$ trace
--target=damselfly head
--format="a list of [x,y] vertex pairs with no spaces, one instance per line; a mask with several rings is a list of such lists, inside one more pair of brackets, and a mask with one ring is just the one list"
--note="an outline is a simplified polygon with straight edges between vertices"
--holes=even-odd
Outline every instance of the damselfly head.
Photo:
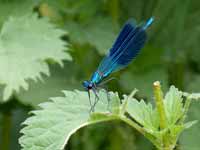
[[86,81],[88,80],[84,81],[83,82],[82,84],[84,88],[88,90],[92,89],[93,85],[94,84],[90,81]]

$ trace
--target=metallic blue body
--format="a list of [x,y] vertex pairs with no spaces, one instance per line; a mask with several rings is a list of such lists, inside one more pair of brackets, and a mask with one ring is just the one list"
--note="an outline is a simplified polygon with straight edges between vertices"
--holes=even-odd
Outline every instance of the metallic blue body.
[[145,24],[141,26],[137,26],[134,22],[135,21],[130,20],[125,24],[115,42],[109,52],[104,58],[97,69],[93,74],[90,80],[91,81],[85,81],[84,80],[83,85],[87,90],[94,89],[100,84],[102,80],[109,76],[111,73],[119,70],[127,66],[137,55],[145,43],[147,38],[146,34],[146,30],[152,23],[154,19],[150,18]]
[[91,78],[90,81],[93,83],[97,84],[105,77],[101,76],[101,74],[97,71],[95,72],[94,73]]

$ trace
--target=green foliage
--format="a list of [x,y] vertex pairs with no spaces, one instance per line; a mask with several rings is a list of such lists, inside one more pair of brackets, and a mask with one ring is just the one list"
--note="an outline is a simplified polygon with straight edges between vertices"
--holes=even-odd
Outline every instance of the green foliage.
[[64,59],[71,60],[71,56],[63,51],[68,49],[64,46],[67,44],[59,39],[65,32],[59,29],[56,29],[53,25],[49,24],[47,20],[37,18],[38,15],[30,14],[22,17],[10,17],[8,21],[5,22],[1,30],[0,37],[0,50],[1,54],[0,66],[2,70],[0,74],[0,78],[1,84],[5,85],[3,96],[3,101],[8,100],[11,95],[15,92],[19,92],[21,86],[22,87],[27,90],[28,89],[28,85],[26,81],[27,79],[31,79],[35,80],[41,79],[41,72],[49,76],[49,70],[48,66],[46,62],[47,60],[51,60],[62,65],[62,62]]
[[[111,46],[116,36],[116,29],[118,32],[117,24],[118,26],[117,22],[113,22],[113,20],[110,16],[102,14],[104,13],[108,13],[108,11],[106,11],[108,2],[105,2],[101,0],[100,1],[86,0],[82,1],[82,0],[75,1],[77,2],[71,1],[57,1],[47,0],[42,2],[45,4],[45,8],[41,7],[41,14],[50,18],[54,21],[55,21],[55,15],[58,14],[58,11],[61,11],[63,16],[59,16],[62,18],[63,17],[67,18],[63,21],[65,22],[59,21],[58,21],[64,29],[65,28],[69,32],[69,36],[72,43],[75,44],[89,44],[95,48],[97,49],[100,54],[106,54],[108,49],[110,49]],[[90,9],[87,8],[90,7]],[[115,26],[115,28],[112,27]]]
[[[46,4],[53,9],[53,11],[57,12],[61,12],[61,14],[68,18],[72,19],[75,18],[79,20],[84,22],[85,20],[89,20],[94,17],[97,13],[99,11],[100,11],[103,6],[104,2],[103,0],[96,1],[90,0],[79,0],[75,1],[71,0],[61,0],[57,1],[51,0],[40,0],[40,2]],[[90,9],[87,8],[90,7]],[[51,17],[53,16],[48,16]]]
[[[199,121],[196,125],[189,129],[184,132],[183,133],[180,137],[180,143],[179,147],[184,150],[189,150],[198,149],[200,145],[199,141],[200,135],[196,133],[200,132],[199,131],[200,126]],[[191,107],[188,113],[188,118],[192,119],[193,120],[199,120],[200,118],[199,113],[199,109],[200,105],[199,102],[195,101],[191,104]]]
[[[160,81],[161,81],[164,92],[166,90],[168,86],[168,77],[166,67],[161,65],[164,62],[162,57],[163,50],[159,48],[148,45],[143,49],[142,49],[141,53],[137,58],[131,65],[132,67],[127,69],[121,76],[120,79],[120,84],[123,88],[124,89],[129,92],[134,88],[136,88],[140,89],[140,94],[144,97],[151,97],[153,96],[152,91],[152,84],[155,80],[155,78]],[[156,54],[152,55],[152,51],[156,52],[154,53]],[[145,60],[149,60],[148,63],[143,63],[147,61]]]
[[[198,133],[197,135],[199,128],[200,130],[200,126],[199,121],[195,126],[183,133],[180,137],[180,148],[184,150],[193,149],[198,149],[200,147],[200,143],[198,142],[200,137]],[[187,118],[190,118],[192,120],[200,120],[200,114],[199,116],[200,110],[200,106],[199,101],[193,101],[191,105],[191,107],[188,113]],[[187,87],[187,90],[191,92],[197,92],[199,91],[199,87],[200,83],[199,76],[198,77],[195,73],[195,77],[194,74],[192,78],[191,78]],[[186,95],[193,98],[193,99],[200,100],[198,99],[199,95],[197,93],[192,95],[187,93],[183,93]]]
[[0,28],[1,28],[3,23],[10,17],[8,16],[13,16],[18,17],[16,16],[21,16],[30,12],[31,12],[38,2],[38,0],[0,0]]
[[[184,114],[188,111],[185,106],[187,102],[186,101],[184,106],[183,107],[182,97],[185,95],[173,86],[172,85],[170,89],[167,93],[164,100],[164,108],[166,116],[167,126],[162,130],[160,130],[160,126],[159,121],[160,119],[158,113],[159,113],[158,108],[154,110],[151,104],[145,104],[143,100],[139,102],[134,99],[127,104],[129,104],[127,110],[128,113],[140,124],[146,129],[147,133],[150,133],[153,137],[157,139],[157,142],[153,140],[155,139],[149,138],[155,142],[154,144],[158,147],[156,148],[161,148],[164,142],[166,142],[171,148],[175,147],[176,142],[178,137],[183,130],[186,129],[196,123],[196,121],[186,122],[188,123],[183,124],[183,122],[185,118]],[[194,97],[188,97],[189,99]],[[182,120],[181,122],[179,121]],[[165,147],[168,148],[170,147]]]
[[[112,113],[102,111],[107,109],[107,102],[101,106],[103,110],[96,110],[98,113],[88,116],[84,122],[88,122],[88,118],[91,122],[102,120],[103,122],[89,126],[85,126],[72,135],[66,149],[73,150],[87,149],[88,150],[100,149],[111,150],[132,149],[153,150],[152,144],[147,141],[148,138],[155,145],[164,142],[170,137],[171,141],[166,141],[174,145],[182,130],[197,122],[189,120],[199,120],[199,101],[192,102],[192,99],[199,99],[199,95],[200,82],[199,78],[200,70],[200,58],[199,44],[200,32],[199,27],[200,1],[198,0],[155,0],[148,1],[142,0],[99,0],[97,1],[90,0],[0,0],[0,51],[1,55],[0,64],[1,68],[0,79],[0,102],[4,102],[0,107],[0,137],[0,141],[7,141],[11,140],[10,145],[12,145],[11,149],[18,149],[19,145],[16,145],[16,139],[1,137],[10,131],[2,130],[11,128],[14,138],[20,127],[19,122],[13,121],[7,123],[4,119],[5,111],[11,114],[12,120],[17,119],[22,120],[25,118],[12,111],[17,107],[26,111],[38,107],[37,105],[44,102],[51,97],[59,97],[64,95],[59,91],[66,90],[82,89],[81,81],[89,79],[101,60],[103,55],[106,55],[119,31],[119,27],[122,27],[126,20],[133,17],[138,23],[143,22],[152,15],[156,19],[151,27],[147,32],[148,41],[135,60],[126,69],[114,74],[118,79],[108,83],[109,90],[119,92],[119,95],[114,98],[119,99],[122,93],[130,93],[132,89],[137,88],[141,92],[137,94],[137,98],[141,97],[145,100],[137,101],[129,97],[127,103],[122,104],[117,100],[112,100],[113,104],[109,109]],[[169,85],[174,85],[180,89],[188,92],[180,92],[172,86],[163,99],[165,109],[167,130],[160,130],[159,114],[153,105],[145,101],[153,99],[152,88],[152,83],[156,80],[161,81],[163,90],[167,91]],[[176,148],[185,150],[198,149],[200,146],[198,141],[199,123],[182,134],[181,134]],[[145,138],[132,129],[132,124],[140,133],[140,128],[133,123],[133,119],[140,127],[144,125]],[[110,114],[113,118],[118,117],[115,121],[104,122],[103,120],[109,118]],[[5,149],[6,144],[0,144],[0,149]],[[73,57],[73,61],[69,62],[63,62],[63,60],[72,60],[69,54]],[[103,101],[106,99],[101,93]],[[53,104],[57,102],[52,101],[48,103]],[[69,46],[72,51],[68,52]],[[186,118],[188,122],[183,122]],[[163,142],[160,138],[164,137]],[[191,102],[191,108],[189,108]]]
[[176,89],[173,85],[170,89],[170,90],[166,95],[164,100],[164,104],[166,109],[165,108],[167,119],[167,121],[169,126],[175,124],[180,118],[183,114],[184,110],[183,112],[183,102],[182,93],[179,92],[178,89]]
[[[20,142],[23,147],[23,149],[44,149],[48,147],[50,148],[48,149],[60,149],[64,146],[63,145],[70,135],[82,126],[87,120],[89,114],[88,112],[89,104],[87,100],[86,102],[86,95],[84,96],[85,98],[83,98],[83,93],[79,92],[74,93],[72,92],[66,92],[68,91],[64,92],[65,96],[66,97],[62,97],[52,98],[52,102],[47,102],[39,106],[45,110],[46,111],[37,110],[39,111],[35,111],[31,112],[36,116],[31,117],[22,124],[29,125],[28,127],[24,128],[21,132],[25,134],[20,140]],[[78,105],[81,103],[77,100],[81,98],[79,97],[82,97],[81,105]]]
[[113,31],[112,22],[109,18],[106,19],[102,17],[100,17],[93,20],[93,21],[83,25],[73,22],[66,22],[66,28],[69,32],[70,37],[73,42],[76,42],[80,44],[88,43],[97,48],[98,52],[101,54],[106,54],[108,49],[110,49],[111,46],[116,36],[115,32]]
[[[26,120],[23,124],[28,126],[20,131],[25,135],[20,138],[20,143],[24,150],[29,149],[44,149],[48,147],[48,149],[59,149],[63,148],[68,141],[69,137],[77,130],[85,126],[97,122],[113,119],[116,117],[109,117],[105,114],[94,114],[91,118],[89,121],[89,111],[90,107],[87,93],[78,91],[73,92],[67,91],[63,91],[65,97],[61,97],[51,98],[52,102],[48,102],[40,104],[42,110],[32,111],[33,116]],[[96,110],[100,112],[105,112],[107,109],[106,98],[106,94],[102,92],[101,94],[101,98],[99,102],[96,107]],[[112,100],[119,100],[114,93]],[[94,95],[92,95],[91,99],[94,99]]]
[[[101,149],[103,144],[105,143],[106,144],[105,149],[112,150],[112,149],[117,150],[123,150],[121,149],[127,150],[131,149],[136,150],[140,148],[136,144],[136,135],[133,129],[129,126],[122,122],[118,121],[111,121],[107,122],[104,122],[93,125],[90,125],[83,128],[79,130],[73,135],[71,137],[68,144],[67,143],[66,149],[73,149],[92,150],[96,150]],[[142,137],[139,141],[143,142]],[[144,149],[145,150],[149,150],[149,146],[148,148]],[[100,134],[102,133],[110,133],[108,134]]]
[[[51,74],[52,75],[43,77],[43,80],[38,82],[30,81],[28,83],[30,87],[28,90],[23,90],[16,95],[16,96],[23,104],[30,105],[36,107],[37,107],[39,103],[43,102],[50,97],[62,96],[62,93],[59,91],[66,90],[71,90],[81,88],[80,86],[80,82],[77,81],[75,72],[79,71],[77,67],[72,67],[72,62],[65,62],[63,68],[62,68],[57,64],[53,64],[49,65]],[[67,75],[67,79],[66,77]]]
[[132,117],[140,124],[149,130],[151,130],[153,131],[158,129],[159,125],[159,118],[156,109],[153,109],[153,107],[150,103],[148,104],[145,103],[144,100],[141,100],[140,102],[135,99],[133,99],[128,101],[127,110],[127,111],[131,116]]
[[[192,126],[196,122],[192,122],[184,123],[184,115],[188,110],[184,111],[187,100],[184,106],[182,100],[183,93],[179,91],[174,87],[172,86],[167,94],[166,94],[164,102],[164,109],[168,123],[166,127],[161,130],[160,127],[159,108],[155,109],[151,104],[147,104],[142,100],[139,102],[131,97],[135,94],[135,90],[129,97],[125,96],[124,102],[120,106],[120,100],[117,94],[110,93],[110,100],[109,106],[107,102],[107,98],[106,94],[102,91],[99,93],[100,99],[95,108],[95,112],[90,114],[89,111],[90,107],[88,99],[87,92],[73,91],[75,92],[68,91],[64,91],[64,97],[51,98],[52,101],[40,104],[41,110],[37,110],[32,112],[33,116],[27,119],[23,124],[26,125],[21,131],[24,135],[20,139],[20,143],[24,150],[29,149],[44,149],[48,147],[48,149],[62,149],[68,143],[69,137],[81,128],[91,124],[96,124],[107,121],[116,120],[120,120],[126,123],[136,129],[152,142],[159,149],[164,146],[167,149],[173,149],[175,146],[179,135],[183,130]],[[93,93],[91,99],[94,100],[94,95]],[[130,119],[133,117],[134,121]],[[128,112],[129,116],[126,115]]]
[[[76,45],[78,46],[71,48],[73,49],[73,53],[72,54],[74,62],[64,62],[64,66],[62,68],[57,64],[50,64],[49,66],[51,75],[49,76],[43,76],[43,80],[38,82],[31,81],[27,81],[30,86],[31,87],[27,90],[23,90],[20,92],[16,94],[16,96],[23,104],[30,105],[36,107],[40,103],[46,101],[49,97],[62,96],[62,95],[60,91],[65,90],[82,89],[81,82],[91,75],[90,71],[91,72],[96,68],[96,64],[99,60],[99,58],[97,57],[91,57],[87,58],[87,61],[85,61],[85,57],[89,56],[93,56],[96,52],[91,50],[89,45]],[[84,50],[84,54],[79,54]],[[86,69],[85,66],[89,66]],[[85,68],[84,70],[82,69]]]

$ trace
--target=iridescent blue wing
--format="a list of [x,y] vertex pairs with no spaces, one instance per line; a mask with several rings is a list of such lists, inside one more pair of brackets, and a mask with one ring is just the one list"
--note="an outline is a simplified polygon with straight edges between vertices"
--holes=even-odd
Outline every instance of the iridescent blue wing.
[[153,22],[153,18],[151,18],[142,26],[136,26],[134,23],[134,22],[129,21],[125,24],[120,33],[109,52],[110,53],[106,56],[105,57],[100,64],[96,72],[97,72],[103,77],[101,78],[106,77],[111,73],[118,70],[123,68],[127,66],[137,55],[142,47],[143,47],[145,43],[147,38],[145,29]]

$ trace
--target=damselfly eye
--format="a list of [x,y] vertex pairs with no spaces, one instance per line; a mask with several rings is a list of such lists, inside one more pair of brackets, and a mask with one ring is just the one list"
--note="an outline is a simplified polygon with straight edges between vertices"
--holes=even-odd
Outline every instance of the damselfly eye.
[[87,81],[83,81],[83,83],[82,84],[84,88],[88,88],[89,84],[89,82]]

